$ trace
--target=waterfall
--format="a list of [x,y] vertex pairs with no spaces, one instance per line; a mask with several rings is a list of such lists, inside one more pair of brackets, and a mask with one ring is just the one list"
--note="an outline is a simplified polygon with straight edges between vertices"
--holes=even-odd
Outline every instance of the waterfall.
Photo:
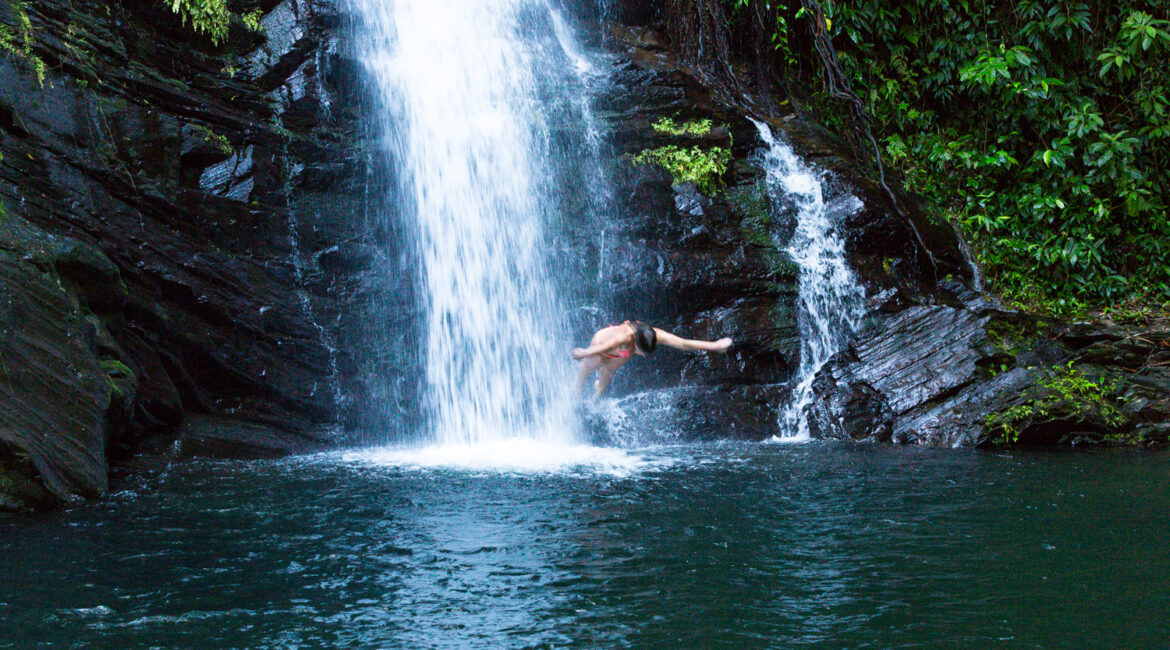
[[755,122],[763,141],[768,147],[764,154],[767,189],[776,203],[784,196],[794,201],[796,208],[796,227],[786,250],[799,269],[799,284],[797,321],[801,339],[800,363],[791,400],[780,414],[779,423],[781,434],[776,440],[796,442],[809,440],[809,427],[805,412],[813,398],[812,383],[818,371],[856,331],[865,312],[865,294],[846,262],[843,242],[836,232],[835,220],[862,207],[858,199],[850,194],[826,205],[818,175],[802,164],[788,145],[777,138],[764,123]]
[[398,174],[393,204],[412,235],[420,295],[423,404],[434,444],[465,445],[519,438],[567,443],[572,435],[570,332],[565,323],[564,266],[551,260],[559,224],[563,224],[569,175],[580,172],[580,149],[565,141],[587,131],[582,82],[586,61],[576,49],[562,15],[546,0],[350,0],[362,27],[360,55],[377,92],[385,150]]

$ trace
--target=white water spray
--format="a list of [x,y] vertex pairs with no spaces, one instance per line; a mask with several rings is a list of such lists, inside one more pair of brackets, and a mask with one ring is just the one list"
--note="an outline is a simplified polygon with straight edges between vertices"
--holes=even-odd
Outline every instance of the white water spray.
[[467,445],[518,438],[565,443],[571,438],[571,366],[555,267],[546,257],[549,247],[548,225],[556,220],[558,160],[552,133],[583,105],[571,91],[584,63],[578,51],[568,51],[566,26],[548,0],[351,0],[365,26],[363,59],[378,90],[386,114],[383,132],[401,177],[399,201],[406,220],[416,227],[425,339],[418,342],[425,356],[425,408],[436,444]]
[[781,434],[776,440],[784,442],[800,442],[809,440],[810,434],[805,411],[812,401],[812,383],[817,373],[856,331],[865,312],[865,294],[846,262],[843,242],[836,232],[834,220],[863,207],[856,197],[850,196],[826,205],[819,176],[802,164],[788,145],[776,138],[766,124],[755,122],[761,137],[768,146],[764,162],[768,189],[774,199],[785,195],[795,200],[797,210],[795,231],[786,250],[799,268],[798,326],[801,338],[801,358],[792,399],[779,418]]

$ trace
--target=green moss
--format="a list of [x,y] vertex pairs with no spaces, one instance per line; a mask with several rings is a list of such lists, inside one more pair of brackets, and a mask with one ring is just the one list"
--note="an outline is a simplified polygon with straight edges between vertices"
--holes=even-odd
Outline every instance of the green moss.
[[770,225],[770,219],[766,220],[753,216],[742,219],[740,223],[740,228],[746,242],[752,245],[762,247],[775,247],[769,227]]
[[774,219],[765,185],[761,182],[752,185],[740,186],[727,190],[727,196],[734,214],[740,216],[740,230],[747,244],[764,249],[762,253],[770,271],[774,276],[793,277],[799,276],[799,268],[786,250],[777,247],[772,231]]
[[760,181],[749,185],[741,185],[727,190],[727,197],[731,206],[735,213],[743,217],[754,217],[762,221],[770,223],[772,219],[771,204],[765,183]]
[[132,369],[119,360],[107,358],[100,361],[99,365],[104,372],[112,393],[111,397],[122,399],[126,397],[127,393],[137,382],[136,376]]
[[[1039,393],[1023,403],[1000,412],[988,415],[984,421],[989,431],[998,431],[993,440],[994,444],[1007,445],[1018,443],[1022,426],[1037,418],[1055,418],[1084,421],[1097,419],[1110,427],[1116,427],[1124,423],[1126,419],[1120,408],[1120,401],[1116,396],[1116,381],[1105,378],[1096,383],[1074,366],[1074,362],[1070,362],[1065,366],[1054,370],[1049,377],[1039,382]],[[1106,436],[1120,440],[1120,435]]]
[[104,359],[99,362],[100,367],[110,376],[120,378],[135,378],[135,373],[129,367],[119,360],[113,359]]
[[740,216],[740,229],[748,243],[756,246],[767,247],[775,247],[771,231],[773,219],[767,194],[761,183],[753,185],[736,187],[727,191],[727,196],[734,213]]
[[797,278],[800,273],[799,265],[794,261],[788,251],[783,249],[771,249],[766,252],[764,256],[772,275],[791,278]]

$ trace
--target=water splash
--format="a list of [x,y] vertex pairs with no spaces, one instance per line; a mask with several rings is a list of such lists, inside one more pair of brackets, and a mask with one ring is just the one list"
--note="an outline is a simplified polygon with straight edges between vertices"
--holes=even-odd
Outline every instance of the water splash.
[[846,262],[843,242],[836,232],[835,221],[864,207],[856,197],[849,196],[826,205],[821,183],[816,173],[803,165],[789,146],[774,136],[766,124],[755,122],[761,138],[768,147],[764,155],[767,188],[775,201],[784,196],[795,201],[797,211],[795,231],[786,249],[799,268],[798,325],[801,338],[800,365],[796,375],[792,399],[778,418],[781,434],[772,440],[780,442],[802,442],[810,439],[806,410],[813,400],[812,382],[817,373],[857,330],[865,313],[865,294]]
[[529,439],[511,438],[465,445],[439,445],[416,448],[375,448],[330,455],[346,463],[407,469],[443,469],[511,474],[575,474],[627,476],[672,465],[675,461],[671,457],[618,448],[552,443]]
[[383,129],[386,147],[401,176],[397,193],[399,208],[413,225],[423,313],[424,409],[435,441],[445,445],[469,445],[518,437],[565,443],[572,439],[571,365],[565,352],[571,347],[563,321],[564,305],[557,288],[565,283],[548,257],[566,170],[573,166],[562,142],[566,133],[582,132],[581,78],[591,74],[587,60],[579,54],[558,11],[545,0],[491,0],[469,3],[452,0],[351,0],[364,27],[362,56],[385,114]]

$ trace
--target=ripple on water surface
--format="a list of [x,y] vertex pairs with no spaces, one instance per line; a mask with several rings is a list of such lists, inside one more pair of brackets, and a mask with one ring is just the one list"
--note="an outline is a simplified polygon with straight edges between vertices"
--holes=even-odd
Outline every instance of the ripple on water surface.
[[1153,622],[1170,606],[1168,524],[1170,456],[1146,454],[998,454],[812,443],[807,445],[711,444],[622,450],[509,441],[472,450],[373,449],[274,461],[180,463],[96,504],[0,523],[0,647],[43,645],[115,647],[710,647],[1165,647],[1170,635]]

